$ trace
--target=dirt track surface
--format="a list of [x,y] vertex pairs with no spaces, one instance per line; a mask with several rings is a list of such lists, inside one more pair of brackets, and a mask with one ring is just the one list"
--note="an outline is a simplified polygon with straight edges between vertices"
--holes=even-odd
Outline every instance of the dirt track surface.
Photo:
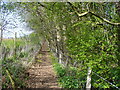
[[37,59],[39,62],[34,63],[28,71],[29,75],[28,86],[28,88],[59,88],[58,86],[57,79],[55,73],[53,69],[53,66],[52,66],[49,53],[44,51],[40,51],[42,52],[37,56]]

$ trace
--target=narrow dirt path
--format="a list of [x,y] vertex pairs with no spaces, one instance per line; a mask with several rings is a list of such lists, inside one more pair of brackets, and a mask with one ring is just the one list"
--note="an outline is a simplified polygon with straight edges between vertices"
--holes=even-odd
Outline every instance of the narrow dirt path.
[[49,52],[45,51],[41,51],[41,53],[37,56],[37,60],[36,60],[37,62],[33,64],[29,70],[28,69],[29,74],[28,87],[29,88],[59,88],[58,86],[57,79],[55,73],[53,69],[52,62],[51,63]]

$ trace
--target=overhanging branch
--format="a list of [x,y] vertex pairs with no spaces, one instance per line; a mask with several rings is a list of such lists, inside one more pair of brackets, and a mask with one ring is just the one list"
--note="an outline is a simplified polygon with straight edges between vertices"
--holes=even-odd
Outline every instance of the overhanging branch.
[[90,15],[94,15],[96,17],[109,24],[112,25],[120,26],[120,23],[115,23],[108,20],[94,13],[89,11],[90,12],[86,12],[79,14],[81,13],[78,13],[77,9],[72,3],[68,2],[69,5],[74,9],[76,14],[80,17],[81,17],[85,16],[89,14]]

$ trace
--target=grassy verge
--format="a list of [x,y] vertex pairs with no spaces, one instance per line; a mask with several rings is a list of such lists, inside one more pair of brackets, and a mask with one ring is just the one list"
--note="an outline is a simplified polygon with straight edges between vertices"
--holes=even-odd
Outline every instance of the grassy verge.
[[16,42],[16,46],[19,46],[17,45],[21,46],[25,45],[25,42],[20,39],[16,39],[16,41],[14,42],[14,39],[3,39],[3,42],[2,43],[6,46],[10,48],[13,48],[14,44]]
[[58,83],[59,83],[61,87],[66,88],[85,88],[85,83],[86,79],[85,81],[86,78],[83,78],[87,76],[82,73],[84,72],[81,72],[78,68],[70,66],[65,67],[57,62],[57,59],[53,56],[51,54],[52,63],[53,61],[53,66],[58,78]]
[[[27,80],[29,77],[28,78],[28,73],[26,73],[26,71],[29,67],[32,61],[33,63],[34,59],[34,58],[37,51],[39,50],[40,46],[40,41],[38,37],[37,36],[37,40],[35,35],[34,37],[27,36],[26,37],[13,39],[3,39],[2,45],[1,45],[2,47],[0,49],[0,56],[2,56],[0,61],[3,61],[1,62],[2,64],[2,86],[3,90],[5,88],[14,88],[12,87],[19,88],[23,88],[23,87],[27,88]],[[41,62],[41,60],[38,61]]]
[[[19,60],[19,57],[17,61],[14,57],[10,57],[12,58],[8,58],[2,61],[3,68],[2,69],[2,88],[12,88],[13,84],[12,86],[11,80],[12,79],[15,84],[15,87],[18,88],[22,88],[26,86],[25,80],[28,78],[27,75],[25,75],[26,68],[22,66],[22,65]],[[9,73],[9,76],[8,73],[6,71],[6,69]],[[11,78],[10,77],[11,75]]]
[[26,80],[28,78],[27,75],[25,75],[26,68],[24,67],[23,66],[21,62],[21,58],[22,59],[28,56],[27,53],[28,52],[24,52],[16,51],[16,54],[13,53],[12,56],[9,56],[9,52],[10,54],[13,50],[15,53],[15,49],[19,48],[20,45],[21,47],[25,45],[24,41],[23,41],[20,39],[16,39],[16,47],[14,50],[14,44],[15,44],[13,39],[3,39],[3,46],[2,50],[3,48],[2,52],[4,53],[3,56],[2,60],[0,60],[2,65],[2,88],[13,88],[14,85],[15,88],[19,88],[26,87],[25,79]]

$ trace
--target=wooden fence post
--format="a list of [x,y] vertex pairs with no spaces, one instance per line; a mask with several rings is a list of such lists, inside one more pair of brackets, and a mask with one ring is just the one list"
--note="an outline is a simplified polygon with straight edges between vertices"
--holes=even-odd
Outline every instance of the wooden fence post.
[[0,35],[0,47],[2,45],[3,35],[3,30],[1,25],[0,27],[1,32]]
[[91,76],[92,70],[89,66],[88,69],[87,79],[86,86],[86,90],[91,90]]
[[14,41],[14,53],[16,59],[16,44],[17,32],[15,32]]

